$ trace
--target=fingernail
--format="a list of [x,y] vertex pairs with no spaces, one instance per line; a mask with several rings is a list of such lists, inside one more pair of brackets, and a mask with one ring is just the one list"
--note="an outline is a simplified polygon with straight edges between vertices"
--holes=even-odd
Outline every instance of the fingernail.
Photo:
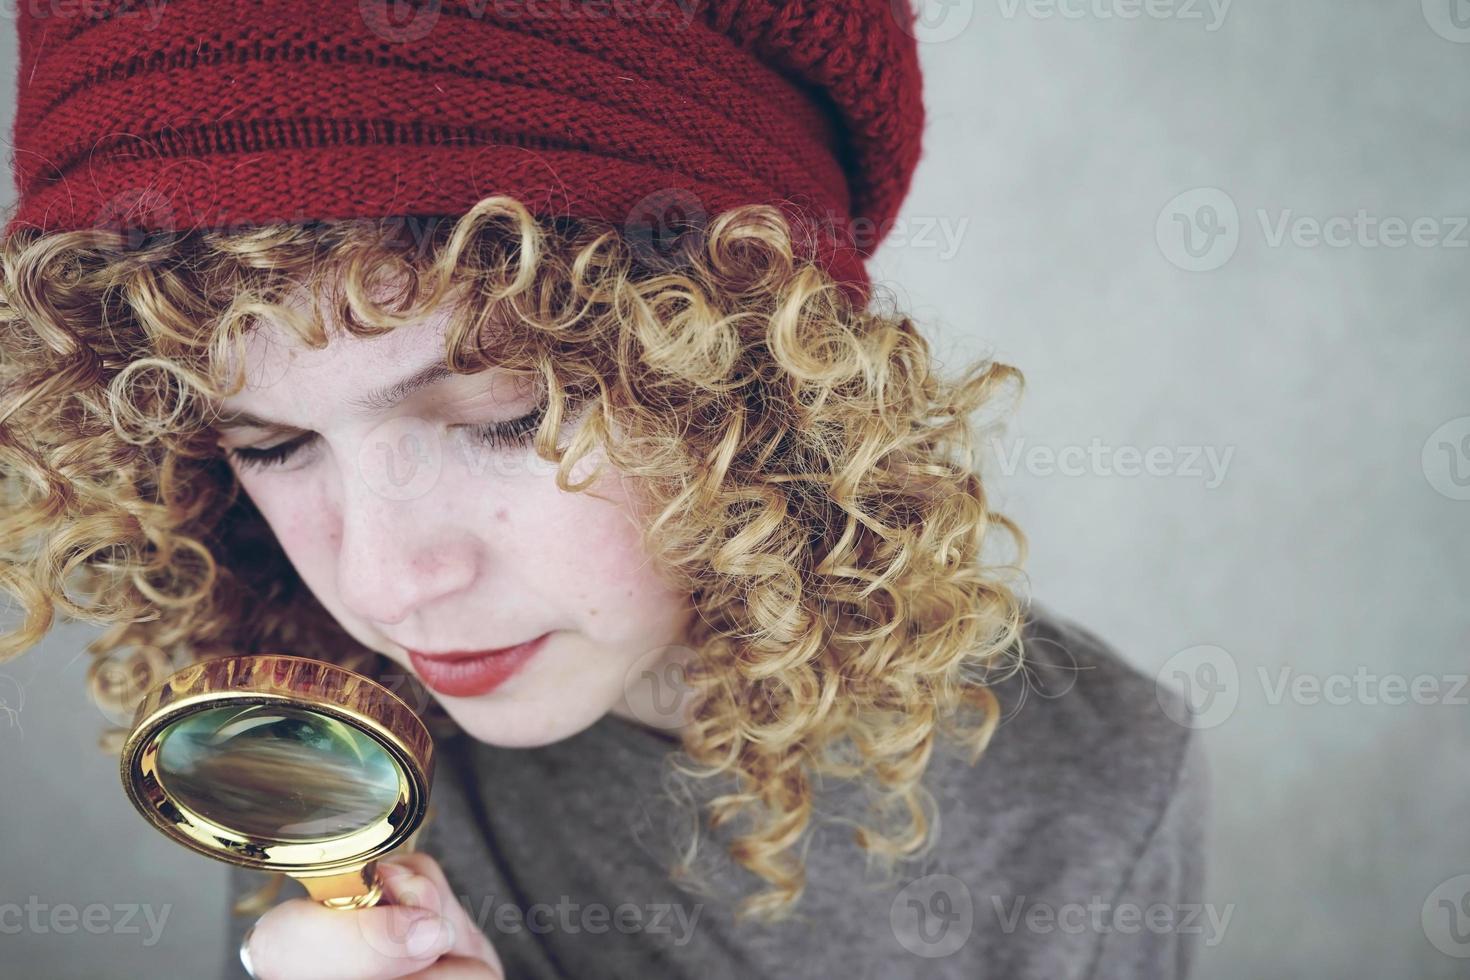
[[452,927],[446,919],[436,916],[430,916],[413,923],[410,927],[405,939],[405,951],[411,956],[416,958],[446,951],[453,945]]
[[385,859],[380,861],[377,867],[379,873],[386,879],[395,879],[405,875],[414,874],[411,868],[399,862]]
[[389,884],[392,895],[398,904],[420,906],[424,905],[433,893],[433,885],[428,879],[421,875],[406,870],[403,875],[395,877]]

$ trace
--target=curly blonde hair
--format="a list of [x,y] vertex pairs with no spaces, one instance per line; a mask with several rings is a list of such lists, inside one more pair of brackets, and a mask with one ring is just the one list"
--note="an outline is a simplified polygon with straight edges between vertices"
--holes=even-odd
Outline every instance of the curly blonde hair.
[[[0,493],[0,582],[20,601],[25,621],[0,639],[0,662],[35,646],[61,615],[109,627],[89,646],[91,696],[115,725],[100,742],[116,752],[138,699],[168,673],[200,658],[269,650],[300,652],[376,676],[386,661],[341,630],[299,579],[218,449],[210,408],[245,380],[225,375],[257,318],[269,314],[316,348],[326,342],[322,322],[284,305],[302,288],[322,297],[352,335],[373,336],[420,317],[457,290],[474,299],[455,310],[447,337],[451,367],[464,373],[497,366],[543,378],[549,407],[533,444],[567,493],[575,464],[594,449],[641,486],[650,504],[645,546],[687,588],[698,615],[688,645],[699,655],[686,677],[698,709],[682,736],[682,771],[697,777],[727,776],[738,789],[707,801],[710,828],[747,817],[728,853],[769,886],[741,903],[737,915],[785,918],[806,884],[799,846],[813,819],[813,779],[859,777],[882,796],[855,837],[872,859],[926,851],[934,830],[921,780],[939,735],[957,740],[978,761],[1000,720],[992,684],[1020,667],[1022,600],[1008,580],[1025,559],[1025,535],[990,507],[974,462],[975,410],[1021,376],[1013,367],[984,359],[950,382],[937,375],[929,346],[908,316],[859,307],[796,249],[782,212],[765,204],[736,208],[655,247],[602,221],[536,218],[516,199],[494,195],[453,219],[426,219],[407,236],[404,221],[327,221],[177,232],[15,230],[0,246]],[[1009,532],[1017,551],[1008,563],[982,561],[981,546],[994,528]],[[586,417],[567,447],[553,441],[574,406]]]

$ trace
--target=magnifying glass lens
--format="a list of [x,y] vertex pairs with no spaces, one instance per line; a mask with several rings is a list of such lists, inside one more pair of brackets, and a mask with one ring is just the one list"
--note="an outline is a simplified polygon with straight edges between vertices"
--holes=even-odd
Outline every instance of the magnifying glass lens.
[[166,793],[205,819],[255,839],[288,842],[320,841],[349,835],[386,817],[398,803],[400,782],[397,766],[380,744],[362,732],[334,718],[295,707],[261,704],[215,708],[191,714],[167,726],[159,742],[158,779]]
[[275,653],[207,658],[183,667],[148,692],[139,704],[119,761],[121,780],[132,804],[160,831],[185,846],[222,861],[283,873],[300,881],[313,898],[334,909],[372,906],[382,895],[376,860],[403,846],[412,849],[414,836],[426,817],[433,772],[433,740],[422,719],[406,702],[366,675],[317,659]]

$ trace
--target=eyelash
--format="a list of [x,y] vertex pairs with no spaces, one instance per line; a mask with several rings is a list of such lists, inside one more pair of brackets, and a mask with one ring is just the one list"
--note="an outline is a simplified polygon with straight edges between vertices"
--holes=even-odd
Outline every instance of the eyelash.
[[[513,420],[477,425],[457,426],[469,430],[475,439],[494,448],[512,448],[530,445],[544,415],[544,410],[538,409],[529,414]],[[243,468],[267,468],[284,464],[301,448],[315,439],[316,434],[265,449],[232,448],[226,451]]]

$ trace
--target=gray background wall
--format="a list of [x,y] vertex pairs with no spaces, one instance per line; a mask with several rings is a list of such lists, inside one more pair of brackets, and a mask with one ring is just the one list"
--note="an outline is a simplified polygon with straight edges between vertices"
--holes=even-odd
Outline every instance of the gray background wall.
[[[1463,0],[1243,0],[1223,8],[1187,0],[1132,6],[1125,0],[958,0],[925,4],[928,147],[900,225],[871,267],[924,323],[948,367],[990,352],[1025,371],[1030,389],[986,462],[1000,505],[1030,534],[1033,593],[1105,636],[1143,668],[1192,687],[1213,760],[1216,801],[1208,901],[1229,925],[1202,957],[1197,977],[1466,977],[1470,968],[1470,836],[1470,687],[1470,616],[1463,598],[1470,578],[1470,332],[1469,132],[1470,4]],[[92,749],[98,717],[83,696],[85,627],[66,627],[34,654],[0,668],[0,733],[0,902],[146,904],[169,916],[155,945],[141,916],[138,932],[35,929],[0,936],[0,959],[21,975],[61,977],[209,976],[221,958],[222,870],[149,832],[125,803],[111,761]],[[14,23],[4,23],[0,59],[14,65]],[[0,119],[8,136],[14,92],[6,87]]]

